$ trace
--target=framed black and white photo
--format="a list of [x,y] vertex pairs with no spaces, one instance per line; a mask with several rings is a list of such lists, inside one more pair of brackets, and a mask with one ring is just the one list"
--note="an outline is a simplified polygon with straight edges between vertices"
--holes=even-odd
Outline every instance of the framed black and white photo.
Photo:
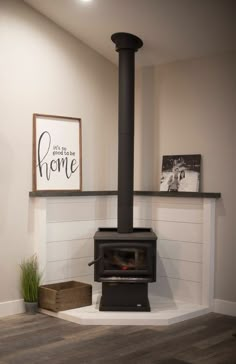
[[200,192],[200,175],[201,159],[201,155],[197,154],[192,155],[175,155],[163,156],[162,165],[162,169],[160,185],[160,191],[179,192]]
[[33,191],[60,190],[82,190],[82,166],[81,125],[81,119],[77,118],[40,114],[33,114]]

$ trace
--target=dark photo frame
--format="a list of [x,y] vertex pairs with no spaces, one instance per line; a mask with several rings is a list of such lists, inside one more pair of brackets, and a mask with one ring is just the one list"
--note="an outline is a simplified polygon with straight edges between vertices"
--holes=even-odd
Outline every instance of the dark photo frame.
[[160,191],[179,192],[200,192],[200,183],[201,161],[201,154],[194,154],[192,155],[167,155],[163,156],[162,162],[162,166],[160,186]]

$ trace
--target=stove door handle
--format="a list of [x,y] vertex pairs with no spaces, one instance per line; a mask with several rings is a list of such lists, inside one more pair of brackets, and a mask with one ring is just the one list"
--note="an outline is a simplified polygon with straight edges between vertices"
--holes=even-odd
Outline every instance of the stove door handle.
[[88,263],[88,266],[90,266],[97,263],[98,262],[104,257],[100,256],[98,258]]

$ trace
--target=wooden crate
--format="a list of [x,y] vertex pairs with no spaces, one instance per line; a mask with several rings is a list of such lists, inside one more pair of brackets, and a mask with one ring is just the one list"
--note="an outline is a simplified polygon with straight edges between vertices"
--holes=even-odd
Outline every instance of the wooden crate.
[[43,285],[39,287],[39,307],[45,309],[50,310],[56,312],[91,305],[92,303],[92,287],[90,284],[74,281],[65,282],[52,284]]

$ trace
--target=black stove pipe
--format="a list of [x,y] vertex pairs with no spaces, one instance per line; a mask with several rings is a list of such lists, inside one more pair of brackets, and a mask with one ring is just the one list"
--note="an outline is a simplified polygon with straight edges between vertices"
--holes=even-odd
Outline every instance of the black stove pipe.
[[132,34],[126,33],[116,33],[111,36],[112,41],[116,44],[116,51],[119,52],[119,130],[118,153],[118,233],[133,233],[133,195],[134,173],[134,76],[135,72],[134,67],[134,54],[143,44],[142,40]]

